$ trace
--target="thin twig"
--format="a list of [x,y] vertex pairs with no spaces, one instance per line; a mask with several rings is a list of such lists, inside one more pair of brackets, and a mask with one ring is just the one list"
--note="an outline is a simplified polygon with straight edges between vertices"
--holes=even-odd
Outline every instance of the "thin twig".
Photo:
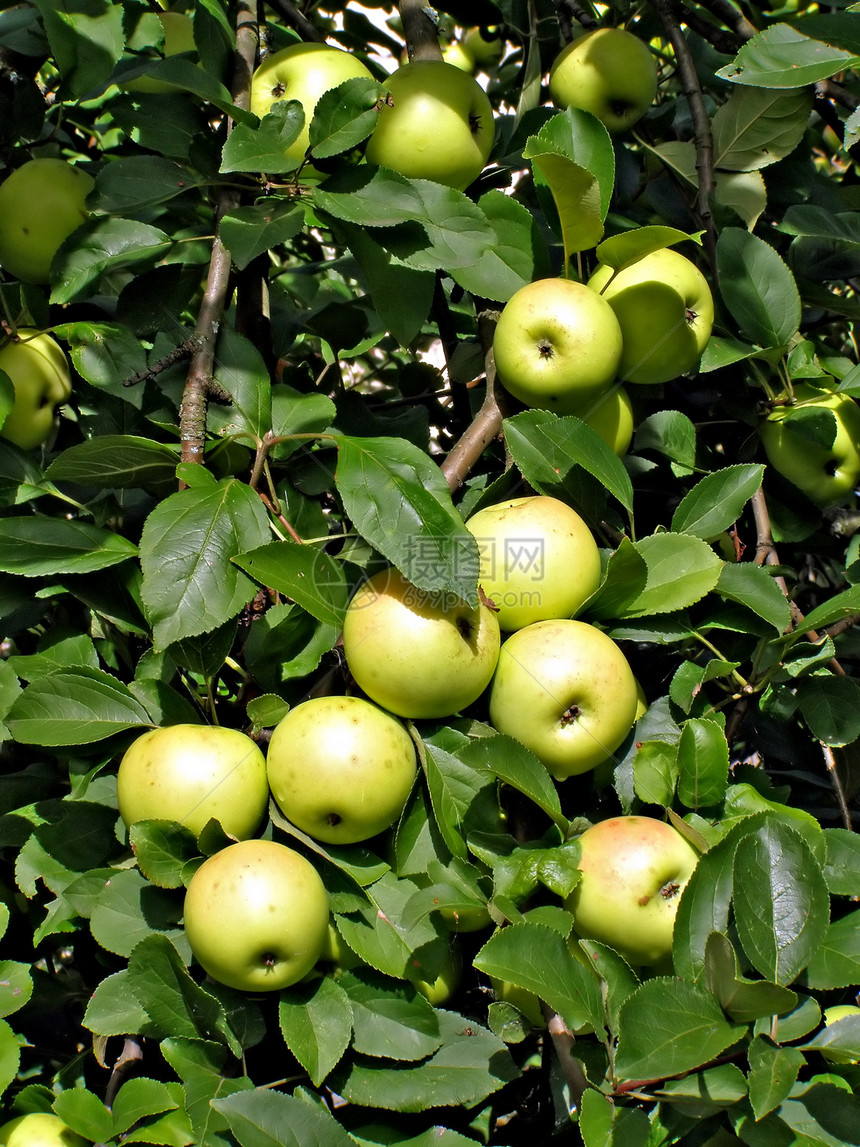
[[576,1039],[562,1019],[553,1009],[542,1003],[542,1009],[547,1022],[547,1031],[551,1039],[561,1071],[570,1092],[572,1110],[579,1110],[583,1093],[590,1085],[581,1064],[572,1054]]
[[838,770],[832,749],[827,745],[821,744],[822,753],[831,783],[839,805],[844,827],[853,832],[853,824],[845,793]]
[[743,38],[732,32],[712,23],[695,10],[689,7],[681,0],[673,0],[672,5],[676,17],[680,23],[685,25],[708,42],[720,53],[734,57],[744,42]]
[[122,1084],[127,1076],[143,1059],[142,1047],[136,1037],[126,1036],[124,1041],[122,1050],[114,1064],[106,1087],[104,1101],[106,1107],[110,1109]]
[[[207,406],[213,380],[214,357],[217,332],[225,311],[230,280],[231,256],[220,237],[220,219],[240,201],[236,189],[226,187],[221,189],[216,207],[216,230],[205,289],[193,335],[198,347],[193,352],[180,407],[181,462],[203,462]],[[256,8],[247,0],[238,0],[236,20],[237,33],[232,96],[236,106],[248,110],[250,83],[256,60],[257,48]],[[231,130],[233,122],[228,120],[227,131]]]
[[291,0],[269,0],[269,5],[278,12],[286,24],[295,30],[302,40],[324,42],[325,37],[301,12]]
[[741,40],[745,41],[757,34],[757,29],[751,24],[740,10],[729,0],[698,0],[702,7],[708,10],[718,19],[732,29]]
[[698,182],[696,213],[700,225],[706,232],[706,249],[711,270],[715,274],[716,262],[716,232],[711,207],[715,186],[713,143],[710,120],[693,58],[686,40],[677,21],[671,0],[649,0],[663,25],[666,36],[673,48],[681,81],[693,124]]
[[504,418],[503,408],[500,402],[500,390],[497,386],[492,346],[492,334],[499,317],[499,312],[482,312],[479,316],[479,331],[485,354],[486,386],[486,397],[471,423],[446,456],[440,468],[453,492],[464,482],[471,470],[486,448],[498,435]]
[[150,380],[179,362],[190,357],[199,347],[199,342],[196,335],[191,335],[178,344],[174,349],[150,366],[123,381],[123,387],[131,387]]

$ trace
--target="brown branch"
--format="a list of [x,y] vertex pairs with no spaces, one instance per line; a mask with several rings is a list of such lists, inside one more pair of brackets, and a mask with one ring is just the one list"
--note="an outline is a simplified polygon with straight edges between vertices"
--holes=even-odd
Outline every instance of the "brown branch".
[[442,54],[438,38],[438,26],[428,13],[432,10],[424,0],[399,0],[398,7],[409,60],[442,60]]
[[127,1036],[124,1040],[123,1047],[113,1066],[106,1088],[104,1100],[105,1106],[110,1109],[122,1084],[127,1076],[143,1059],[143,1052],[137,1037]]
[[150,380],[179,362],[189,358],[198,347],[198,341],[196,335],[191,335],[178,344],[174,349],[150,366],[123,381],[123,387],[131,387]]
[[832,749],[828,746],[822,743],[821,748],[827,770],[840,808],[843,824],[846,829],[853,832],[853,824],[845,793]]
[[680,24],[684,24],[708,42],[720,53],[734,57],[744,42],[743,38],[738,35],[710,22],[698,12],[688,6],[681,0],[672,0],[672,9]]
[[736,36],[745,41],[750,39],[757,34],[757,29],[750,23],[739,9],[729,0],[698,0],[702,7],[709,11],[718,19],[732,29]]
[[497,386],[492,347],[492,335],[499,317],[499,312],[482,312],[479,316],[479,331],[485,354],[486,386],[486,397],[471,423],[449,452],[439,468],[453,492],[462,484],[485,449],[501,431],[504,413],[500,400],[500,390]]
[[298,33],[302,40],[324,42],[325,37],[301,12],[291,0],[268,0],[271,7],[276,10],[283,19],[285,23]]
[[591,12],[574,0],[555,0],[555,4],[558,14],[561,37],[566,44],[574,37],[573,23],[578,23],[584,32],[598,27],[598,22]]
[[[214,354],[217,332],[225,311],[230,280],[231,256],[220,237],[220,219],[239,202],[238,192],[232,188],[223,188],[219,194],[216,209],[216,230],[206,283],[193,337],[198,344],[192,355],[180,406],[181,462],[202,463],[204,453],[207,406],[213,383]],[[256,60],[258,43],[255,7],[247,0],[238,0],[236,20],[236,49],[232,95],[235,105],[245,110],[249,107],[250,83]],[[227,131],[231,130],[233,122],[228,120]]]
[[716,231],[711,209],[711,204],[715,187],[713,144],[710,120],[692,54],[675,16],[672,0],[649,0],[661,21],[667,38],[673,48],[681,81],[693,124],[698,182],[696,213],[700,226],[707,232],[705,245],[711,270],[715,274],[716,262]]
[[547,1022],[547,1030],[553,1045],[561,1072],[569,1088],[572,1108],[578,1111],[584,1091],[591,1086],[580,1063],[573,1054],[576,1038],[558,1014],[542,1001],[541,1007]]

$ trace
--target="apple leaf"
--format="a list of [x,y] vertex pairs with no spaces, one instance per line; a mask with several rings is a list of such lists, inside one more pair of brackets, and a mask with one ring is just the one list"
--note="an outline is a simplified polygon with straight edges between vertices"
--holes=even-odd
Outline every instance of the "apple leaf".
[[722,726],[714,720],[691,718],[684,722],[678,748],[678,798],[685,807],[694,809],[717,805],[724,797],[728,781],[729,759],[729,748]]
[[826,851],[826,861],[824,873],[831,895],[860,896],[860,837],[851,830],[840,828],[825,828],[824,832]]
[[800,711],[815,738],[824,744],[837,747],[853,743],[860,735],[860,682],[853,678],[827,674],[802,676],[797,682],[797,696]]
[[712,119],[714,166],[725,171],[748,172],[779,161],[791,153],[800,142],[806,130],[813,101],[812,90],[805,88],[791,90],[738,87],[731,92],[728,100],[717,108]]
[[199,854],[196,840],[192,832],[177,822],[161,820],[137,821],[129,827],[129,842],[142,872],[151,883],[160,888],[178,888],[182,886],[185,866]]
[[454,857],[466,858],[467,850],[463,834],[463,829],[469,810],[480,792],[492,784],[492,775],[456,754],[424,741],[423,764],[434,817],[442,838]]
[[561,1015],[571,1030],[589,1024],[598,1029],[603,1025],[603,1007],[599,980],[592,969],[583,965],[570,951],[567,940],[555,930],[542,924],[524,922],[505,927],[497,931],[484,945],[474,959],[474,966],[488,975],[533,993]]
[[133,435],[113,435],[105,434],[70,447],[54,459],[45,474],[51,480],[64,480],[101,489],[139,488],[164,493],[175,488],[175,471],[179,458],[176,450],[167,445]]
[[806,1050],[824,1051],[831,1062],[842,1063],[855,1063],[860,1061],[860,1014],[851,1014],[828,1023],[809,1040],[800,1046],[799,1050]]
[[829,917],[829,897],[823,873],[806,841],[781,819],[767,813],[761,825],[738,842],[734,865],[735,870],[733,904],[738,935],[746,956],[761,975],[781,985],[789,985],[807,965],[821,942]]
[[530,158],[534,155],[554,154],[567,159],[593,176],[599,187],[599,219],[604,220],[608,212],[614,188],[615,174],[615,154],[611,138],[602,122],[589,112],[571,106],[564,111],[552,115],[541,127],[538,134],[529,138],[523,151],[524,158]]
[[813,953],[805,970],[804,979],[809,987],[823,990],[849,987],[860,982],[860,910],[856,910],[830,923],[826,929],[820,944]]
[[129,728],[149,728],[155,723],[147,709],[143,707],[127,686],[103,671],[81,667],[77,670],[61,671],[47,675],[29,684],[11,706],[5,721],[16,740],[23,744],[56,745],[91,744]]
[[689,240],[701,244],[701,231],[692,235],[673,227],[656,225],[648,225],[622,232],[607,239],[598,245],[595,253],[599,262],[613,268],[617,272],[625,269],[650,254]]
[[115,214],[132,213],[150,205],[162,203],[197,186],[205,185],[206,180],[190,166],[156,155],[134,155],[119,159],[101,169],[96,176],[96,186],[88,204],[100,212]]
[[600,187],[598,180],[588,171],[564,156],[549,152],[542,152],[533,144],[528,153],[534,170],[536,184],[547,186],[551,191],[557,211],[564,249],[564,265],[566,270],[572,255],[596,246],[604,234],[604,224],[601,216]]
[[651,1124],[644,1110],[620,1106],[596,1089],[588,1088],[583,1093],[579,1116],[579,1130],[585,1147],[647,1147],[651,1140]]
[[122,970],[107,976],[99,982],[88,1001],[82,1023],[85,1028],[99,1036],[117,1036],[133,1031],[143,1036],[158,1037],[159,1029],[150,1019],[129,988],[127,967]]
[[318,1086],[338,1062],[349,1044],[353,1028],[353,1010],[343,985],[331,977],[326,976],[295,985],[279,994],[278,1011],[280,1029],[287,1046],[309,1075],[314,1085]]
[[191,955],[183,930],[178,924],[181,917],[181,900],[173,892],[155,888],[136,869],[125,869],[104,880],[101,891],[94,902],[90,918],[91,931],[96,942],[108,951],[128,958],[137,944],[154,935],[160,936],[181,948],[184,956],[190,963]]
[[477,591],[479,560],[477,544],[453,505],[448,484],[437,467],[422,450],[403,439],[343,437],[337,437],[338,461],[335,480],[347,513],[362,536],[379,551],[417,588],[430,592],[450,592],[473,607],[478,604]]
[[722,597],[742,604],[775,628],[780,633],[784,632],[790,621],[790,604],[784,593],[771,574],[763,567],[750,563],[735,563],[727,562],[720,573],[715,592]]
[[460,759],[470,766],[477,766],[481,772],[491,775],[525,795],[546,813],[564,834],[570,824],[562,812],[558,791],[550,778],[546,768],[532,752],[512,737],[502,734],[491,737],[474,738],[461,752]]
[[717,242],[717,261],[723,299],[743,336],[760,346],[774,349],[785,347],[798,331],[801,317],[800,295],[792,273],[776,251],[765,241],[743,229],[728,227],[723,229]]
[[504,1043],[476,1021],[453,1012],[439,1011],[438,1016],[443,1043],[434,1054],[420,1063],[398,1065],[365,1056],[357,1055],[336,1068],[329,1081],[333,1090],[353,1104],[403,1112],[423,1112],[436,1106],[473,1107],[506,1084],[519,1077],[520,1072]]
[[230,252],[233,260],[239,270],[243,270],[259,255],[292,239],[303,228],[305,219],[303,209],[290,201],[284,201],[273,198],[257,204],[235,208],[221,218],[220,238]]
[[748,1077],[749,1087],[749,1097],[756,1120],[760,1120],[780,1105],[793,1088],[800,1070],[806,1063],[806,1057],[795,1048],[776,1046],[771,1040],[759,1035],[751,1041],[748,1051],[750,1068]]
[[673,514],[671,528],[674,532],[691,534],[708,541],[731,527],[740,516],[745,505],[760,487],[765,468],[762,464],[752,465],[739,464],[726,467],[704,477],[684,495]]
[[0,571],[31,577],[39,577],[70,573],[81,574],[110,567],[137,555],[137,546],[115,532],[85,522],[38,516],[6,518],[0,522]]
[[127,268],[163,257],[172,245],[172,241],[166,233],[151,225],[133,220],[102,216],[91,219],[74,233],[75,238],[62,245],[53,261],[51,275],[51,302],[57,305],[70,302],[90,288],[103,273]]
[[78,1088],[73,1088],[60,1093],[53,1104],[53,1111],[71,1130],[93,1142],[109,1142],[113,1137],[114,1120],[111,1113],[102,1101],[91,1092]]
[[256,1088],[251,1091],[241,1091],[224,1098],[216,1098],[211,1101],[212,1107],[226,1120],[240,1147],[307,1147],[312,1144],[322,1147],[355,1147],[354,1141],[323,1105],[304,1101],[296,1096],[269,1089]]
[[25,1006],[32,994],[34,987],[30,965],[21,962],[10,960],[0,960],[0,1018],[13,1014]]
[[842,50],[822,41],[812,39],[788,24],[777,23],[754,36],[743,45],[733,62],[715,72],[717,77],[740,84],[763,88],[799,88],[824,80],[839,72],[856,67],[860,64],[860,56]]
[[629,997],[620,1010],[615,1068],[616,1077],[623,1080],[653,1080],[691,1071],[709,1062],[742,1036],[746,1028],[728,1022],[716,998],[703,988],[683,980],[658,977],[646,981]]
[[352,1045],[357,1052],[374,1057],[415,1062],[435,1052],[442,1044],[438,1013],[419,991],[410,984],[390,980],[369,969],[358,969],[343,972],[339,980],[352,1011],[354,1032]]
[[645,803],[667,806],[671,804],[677,782],[679,766],[678,757],[678,745],[658,739],[645,740],[640,743],[633,761],[633,779],[636,796]]
[[254,597],[258,587],[230,560],[238,554],[258,547],[271,540],[267,518],[261,501],[247,485],[234,479],[179,491],[162,500],[148,517],[141,537],[142,595],[144,607],[158,647],[162,648],[182,639],[209,632],[235,615]]
[[315,107],[309,128],[309,138],[311,154],[320,159],[334,156],[354,148],[371,134],[377,119],[377,102],[385,91],[385,87],[371,78],[359,76],[349,79],[322,94]]
[[696,603],[716,586],[724,563],[707,543],[691,535],[666,532],[651,535],[633,543],[635,550],[644,561],[647,568],[646,583],[641,592],[620,611],[619,616],[624,617],[644,616],[680,610]]
[[478,204],[496,235],[496,242],[486,249],[475,264],[452,269],[451,273],[455,282],[471,293],[495,301],[505,302],[521,287],[549,273],[549,261],[545,242],[535,225],[534,216],[515,199],[496,189],[481,196]]
[[749,1022],[762,1017],[783,1014],[791,1011],[797,1006],[798,998],[795,992],[769,981],[747,979],[740,974],[737,954],[728,937],[715,931],[708,938],[705,951],[704,977],[706,986],[714,994],[729,1017],[736,1022]]
[[304,545],[285,539],[269,543],[252,551],[234,556],[233,562],[262,585],[284,594],[295,601],[314,617],[325,624],[340,628],[349,599],[349,592],[342,564],[314,545]]

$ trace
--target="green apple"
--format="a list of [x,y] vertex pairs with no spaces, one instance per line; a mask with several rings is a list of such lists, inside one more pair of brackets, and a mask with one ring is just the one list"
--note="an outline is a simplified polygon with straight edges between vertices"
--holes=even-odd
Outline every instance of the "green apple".
[[[163,37],[162,54],[164,58],[188,52],[196,52],[192,16],[185,12],[163,11],[156,14],[163,28]],[[118,86],[121,90],[134,93],[159,94],[176,90],[172,85],[156,77],[143,74],[131,80],[119,82]]]
[[442,48],[442,59],[448,63],[471,75],[475,70],[476,62],[474,57],[463,42],[459,40],[452,40]]
[[477,64],[485,68],[494,66],[502,57],[504,46],[501,36],[497,34],[498,28],[492,27],[474,27],[468,30],[463,37],[463,44]]
[[422,60],[404,64],[385,80],[390,96],[380,110],[377,123],[367,145],[366,156],[369,163],[386,167],[410,178],[425,179],[463,190],[479,176],[492,150],[495,129],[492,106],[486,93],[473,77],[451,63],[433,60]]
[[631,32],[617,28],[602,28],[589,31],[576,38],[563,49],[552,64],[549,77],[549,90],[552,101],[559,108],[576,107],[591,113],[601,120],[610,133],[624,132],[640,120],[655,99],[658,83],[657,66],[648,46]]
[[33,449],[47,440],[54,426],[56,405],[68,398],[72,388],[68,359],[58,343],[49,335],[30,328],[19,328],[16,335],[0,347],[0,369],[8,375],[14,390],[14,403],[0,426],[0,436],[24,450]]
[[540,1001],[535,993],[506,981],[491,976],[490,982],[496,1001],[508,1003],[517,1009],[534,1027],[543,1028],[546,1022],[543,1013]]
[[0,264],[8,273],[25,282],[43,284],[49,283],[52,260],[61,244],[90,217],[85,201],[95,185],[94,179],[83,169],[58,158],[37,158],[29,161],[13,171],[0,186]]
[[239,990],[259,992],[278,991],[300,981],[318,961],[326,943],[330,917],[329,899],[324,885],[314,866],[298,852],[275,841],[254,839],[233,843],[206,859],[195,872],[186,891],[184,910],[185,933],[196,961],[216,981]]
[[364,963],[359,956],[346,944],[333,921],[330,920],[319,960],[324,963],[333,965],[334,975],[346,970],[360,966]]
[[189,724],[179,724],[153,729],[139,736],[126,751],[120,763],[117,776],[117,796],[120,815],[127,826],[149,819],[178,821],[198,836],[210,819],[218,821],[225,833],[238,839],[250,837],[258,828],[266,810],[269,796],[265,758],[256,743],[240,731],[224,727]]
[[633,407],[627,390],[621,384],[617,384],[584,407],[578,416],[600,435],[619,457],[623,457],[627,452],[633,437],[634,425]]
[[315,839],[334,844],[348,844],[366,840],[386,830],[399,818],[414,783],[417,769],[415,746],[401,722],[377,706],[359,697],[324,696],[313,698],[293,707],[274,729],[267,752],[268,783],[279,808],[292,823]]
[[500,629],[512,632],[537,621],[574,616],[598,587],[601,574],[601,562],[598,548],[589,528],[576,511],[558,499],[545,496],[528,496],[515,498],[483,508],[466,521],[466,525],[478,543],[480,555],[480,582],[482,590],[496,608]]
[[297,100],[302,106],[305,122],[297,138],[286,150],[285,155],[298,163],[304,158],[309,146],[309,131],[315,108],[322,94],[350,79],[361,77],[372,79],[372,74],[362,61],[350,53],[319,42],[294,43],[266,57],[251,77],[250,110],[261,118],[270,112],[277,100]]
[[534,281],[516,291],[505,305],[494,332],[493,347],[495,365],[500,381],[512,395],[527,406],[550,410],[560,414],[575,414],[611,386],[617,374],[623,347],[621,328],[612,308],[604,298],[581,283],[566,279],[547,278]]
[[473,703],[489,684],[498,659],[500,639],[499,623],[492,609],[481,601],[475,608],[450,594],[421,591],[405,579],[395,568],[381,571],[363,583],[350,600],[343,625],[343,650],[347,666],[357,685],[370,699],[399,716],[418,719],[451,716]]
[[446,951],[442,969],[436,977],[431,980],[422,974],[421,970],[413,967],[407,971],[407,977],[422,995],[435,1007],[441,1007],[449,1001],[456,991],[462,978],[462,955],[456,942],[453,938]]
[[636,679],[620,647],[606,633],[583,621],[566,619],[537,622],[512,634],[502,645],[489,699],[490,720],[498,731],[515,737],[539,758],[557,781],[592,770],[617,750],[634,724],[638,701]]
[[566,901],[566,906],[573,914],[577,935],[614,947],[632,966],[651,966],[665,962],[671,955],[674,924],[680,895],[697,865],[699,854],[680,832],[664,821],[639,815],[614,817],[590,826],[579,838],[581,879]]
[[[860,406],[848,395],[817,388],[806,383],[794,387],[795,405],[776,407],[760,427],[759,436],[770,464],[820,508],[835,506],[845,501],[860,483]],[[795,412],[830,411],[835,419],[835,436],[830,446],[816,441],[803,434],[801,417]]]
[[691,370],[699,361],[710,336],[714,318],[714,305],[710,288],[703,274],[689,259],[669,247],[646,256],[616,274],[608,265],[599,264],[587,285],[607,301],[617,317],[623,338],[623,348],[618,374],[626,382],[651,384],[667,382]]
[[0,1127],[0,1147],[87,1147],[88,1141],[73,1131],[57,1116],[51,1113],[34,1112],[13,1119]]

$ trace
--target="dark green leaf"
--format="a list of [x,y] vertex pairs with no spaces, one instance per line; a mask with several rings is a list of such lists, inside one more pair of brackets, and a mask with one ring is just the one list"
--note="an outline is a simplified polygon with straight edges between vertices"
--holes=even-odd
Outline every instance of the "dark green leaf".
[[684,496],[675,511],[672,519],[671,528],[674,532],[691,534],[708,541],[732,526],[740,516],[745,505],[760,487],[764,465],[734,465],[705,476]]
[[136,555],[137,547],[117,533],[83,522],[64,519],[33,516],[6,519],[0,522],[0,571],[31,577],[73,573],[85,573],[113,566]]
[[804,977],[807,984],[812,988],[825,990],[845,987],[860,983],[860,910],[856,910],[831,923],[824,933],[820,945],[810,958]]
[[715,72],[718,77],[746,85],[765,88],[796,88],[812,84],[860,64],[860,57],[834,47],[827,43],[812,39],[788,24],[778,23],[754,36],[742,46],[734,62]]
[[349,593],[342,565],[323,550],[311,545],[304,545],[288,540],[272,542],[248,553],[237,555],[232,561],[258,582],[290,597],[321,622],[340,628],[349,598]]
[[244,1091],[222,1099],[212,1099],[212,1105],[218,1113],[226,1119],[231,1130],[242,1147],[354,1147],[354,1142],[323,1105],[304,1102],[298,1097],[267,1089],[259,1088],[252,1091]]
[[124,729],[149,727],[155,722],[126,686],[111,676],[99,670],[82,670],[76,671],[61,671],[39,679],[28,686],[12,706],[5,721],[16,739],[24,744],[53,745],[70,745],[91,744]]
[[352,1008],[344,987],[328,976],[297,985],[280,994],[278,1014],[281,1032],[288,1047],[308,1073],[314,1085],[318,1086],[336,1065],[349,1044],[352,1032]]
[[423,1059],[438,1049],[442,1043],[437,1012],[417,989],[385,978],[369,970],[357,969],[343,973],[340,982],[351,1007],[354,1026],[353,1049],[360,1054],[382,1058],[413,1062]]
[[52,461],[45,475],[53,481],[69,481],[102,489],[138,487],[164,493],[176,484],[175,471],[179,459],[178,452],[167,445],[146,438],[130,435],[102,435],[70,447]]
[[801,315],[800,295],[792,274],[777,252],[763,240],[743,229],[730,227],[723,230],[717,243],[717,257],[723,298],[743,336],[758,345],[770,348],[783,348],[798,331]]
[[806,1061],[802,1053],[793,1048],[777,1046],[767,1039],[758,1035],[750,1045],[748,1054],[750,1063],[749,1080],[749,1097],[756,1119],[759,1120],[778,1107],[791,1091],[800,1070]]
[[258,256],[289,241],[299,232],[304,224],[304,213],[302,208],[289,201],[271,199],[251,206],[235,208],[221,219],[220,236],[237,267],[242,270]]
[[322,94],[315,107],[309,130],[310,153],[316,158],[328,158],[345,152],[355,147],[372,133],[377,117],[377,102],[385,90],[383,86],[372,79],[364,77],[353,77]]
[[717,804],[724,796],[728,779],[729,749],[722,726],[715,721],[695,718],[691,718],[684,723],[678,748],[678,798],[686,807],[695,809]]

